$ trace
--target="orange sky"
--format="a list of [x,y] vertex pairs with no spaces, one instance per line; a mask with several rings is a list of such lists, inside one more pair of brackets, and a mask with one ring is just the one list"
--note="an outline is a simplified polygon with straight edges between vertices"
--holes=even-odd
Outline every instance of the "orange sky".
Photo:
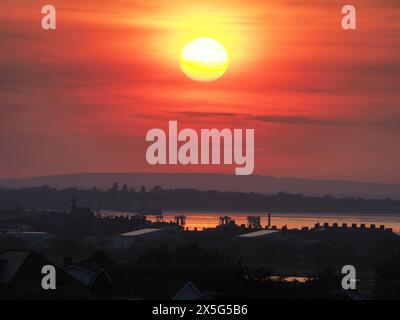
[[[400,2],[396,0],[313,1],[309,0],[215,0],[211,1],[179,0],[166,1],[122,0],[54,0],[49,2],[57,7],[57,31],[43,31],[40,26],[42,1],[29,0],[3,0],[0,4],[0,177],[21,177],[76,172],[178,171],[183,172],[207,171],[233,173],[232,167],[221,166],[203,167],[188,166],[152,167],[145,163],[145,134],[149,129],[159,127],[167,129],[168,120],[178,120],[180,127],[207,128],[256,128],[255,174],[341,180],[400,182],[400,89]],[[193,82],[182,73],[178,64],[179,51],[186,42],[201,36],[217,38],[227,47],[231,62],[228,72],[218,81],[206,84]],[[352,3],[357,9],[358,31],[341,30],[341,6]]]

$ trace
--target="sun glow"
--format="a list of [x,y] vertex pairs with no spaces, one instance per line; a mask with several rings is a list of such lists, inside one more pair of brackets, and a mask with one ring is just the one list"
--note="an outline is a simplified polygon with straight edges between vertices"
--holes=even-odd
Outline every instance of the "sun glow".
[[190,78],[195,81],[204,82],[210,82],[219,79],[226,71],[228,67],[229,61],[228,55],[223,45],[217,40],[210,38],[202,37],[189,42],[186,45],[181,52],[180,59],[180,65],[184,73]]
[[[156,32],[150,31],[147,38],[142,40],[143,48],[149,56],[168,70],[172,72],[177,72],[176,77],[182,71],[179,65],[183,48],[189,43],[196,39],[205,37],[216,40],[222,44],[229,57],[229,75],[236,76],[241,73],[245,73],[251,70],[259,55],[259,46],[264,44],[264,39],[258,39],[258,25],[251,22],[252,13],[245,9],[239,10],[231,6],[217,5],[209,5],[198,3],[194,6],[180,2],[171,13],[171,5],[165,6],[152,13],[131,18],[125,22],[147,30],[162,30]],[[127,42],[132,46],[130,50],[136,50],[137,41]]]

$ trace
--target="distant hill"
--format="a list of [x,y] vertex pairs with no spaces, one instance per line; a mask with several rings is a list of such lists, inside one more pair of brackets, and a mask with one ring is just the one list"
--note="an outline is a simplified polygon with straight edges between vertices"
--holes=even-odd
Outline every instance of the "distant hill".
[[217,174],[196,174],[174,173],[81,173],[28,178],[24,179],[6,179],[0,180],[0,187],[20,188],[46,185],[57,188],[77,187],[86,189],[95,186],[99,189],[109,189],[114,182],[138,189],[144,184],[148,189],[158,185],[165,189],[190,188],[200,190],[208,190],[250,192],[269,194],[281,192],[292,193],[300,193],[306,195],[323,195],[327,194],[335,196],[357,196],[367,198],[383,198],[390,197],[394,199],[400,199],[400,184],[367,183],[326,180],[312,180],[293,178],[278,178],[267,176],[240,176]]

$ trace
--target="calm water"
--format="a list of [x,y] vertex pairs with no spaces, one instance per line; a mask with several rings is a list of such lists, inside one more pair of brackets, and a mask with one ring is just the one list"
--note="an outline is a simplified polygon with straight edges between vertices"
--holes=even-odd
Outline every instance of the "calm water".
[[[285,225],[289,228],[300,228],[304,226],[312,227],[317,223],[322,223],[326,222],[330,224],[335,223],[341,224],[346,222],[350,227],[352,223],[360,224],[363,223],[367,225],[374,224],[377,226],[382,225],[393,228],[394,232],[400,232],[400,214],[382,214],[330,213],[287,213],[283,212],[275,213],[272,212],[271,223],[279,228]],[[191,230],[197,227],[200,231],[202,228],[215,227],[219,222],[219,217],[227,215],[231,217],[238,225],[247,223],[247,215],[257,215],[261,216],[261,223],[264,227],[267,223],[267,213],[253,212],[242,212],[194,211],[166,211],[163,216],[165,222],[173,221],[175,216],[182,214],[186,216],[186,226]],[[121,212],[111,212],[102,211],[102,214],[127,215],[127,213]],[[155,221],[155,216],[151,215],[147,215],[147,220]]]

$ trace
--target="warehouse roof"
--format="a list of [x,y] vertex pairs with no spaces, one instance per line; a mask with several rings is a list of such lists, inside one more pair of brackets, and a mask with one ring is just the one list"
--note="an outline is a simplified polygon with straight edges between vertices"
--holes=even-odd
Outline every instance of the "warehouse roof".
[[162,230],[161,229],[151,228],[146,228],[142,229],[136,230],[121,234],[120,236],[126,236],[131,237],[143,235],[151,233],[158,231]]
[[245,234],[240,235],[239,237],[242,238],[253,238],[257,237],[266,236],[279,232],[280,232],[280,230],[276,230],[264,229],[262,230],[256,231]]

